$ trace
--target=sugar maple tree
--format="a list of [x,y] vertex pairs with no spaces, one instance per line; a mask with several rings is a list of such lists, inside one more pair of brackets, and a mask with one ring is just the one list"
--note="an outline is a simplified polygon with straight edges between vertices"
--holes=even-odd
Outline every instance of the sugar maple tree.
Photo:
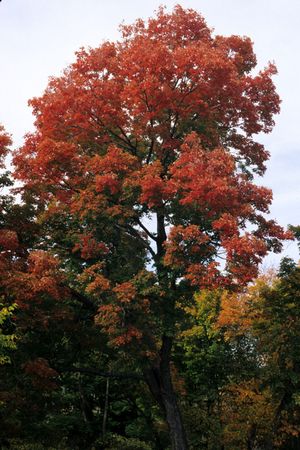
[[44,209],[43,218],[46,230],[42,244],[60,256],[72,293],[95,311],[95,323],[107,334],[110,345],[143,374],[153,395],[165,413],[173,449],[188,448],[171,377],[172,348],[183,312],[182,305],[193,304],[193,293],[203,288],[225,286],[229,289],[246,284],[257,274],[257,266],[269,250],[281,251],[280,240],[289,236],[273,221],[265,218],[272,196],[270,190],[254,184],[253,173],[263,175],[268,153],[253,137],[260,132],[269,133],[274,125],[273,117],[279,110],[279,99],[272,81],[276,68],[271,64],[257,75],[250,73],[257,63],[250,38],[213,36],[202,16],[195,11],[176,6],[171,14],[160,8],[156,16],[146,22],[138,19],[132,26],[121,26],[122,38],[119,42],[104,42],[99,48],[79,51],[75,63],[66,69],[61,77],[51,79],[44,95],[30,101],[35,117],[36,131],[26,137],[25,143],[14,155],[15,176],[24,182],[24,189],[33,195],[39,207]]

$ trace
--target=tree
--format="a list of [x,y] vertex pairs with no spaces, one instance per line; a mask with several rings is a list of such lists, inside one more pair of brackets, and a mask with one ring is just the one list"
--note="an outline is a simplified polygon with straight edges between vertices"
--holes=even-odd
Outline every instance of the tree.
[[[7,229],[3,228],[3,213],[5,208],[5,204],[8,201],[7,196],[1,196],[0,199],[0,269],[3,274],[7,264],[8,255],[16,245],[16,238],[14,233]],[[9,356],[7,355],[7,351],[15,348],[15,335],[5,333],[3,329],[6,321],[11,317],[14,306],[4,307],[2,303],[2,293],[0,290],[0,365],[9,362]],[[0,169],[4,169],[4,159],[11,144],[11,137],[5,132],[4,128],[0,125]],[[5,172],[0,175],[0,189],[7,187],[11,184],[8,173]],[[0,280],[0,288],[3,286]]]
[[145,379],[153,396],[165,414],[173,449],[187,449],[187,442],[171,375],[172,349],[183,320],[185,306],[193,304],[194,293],[203,288],[226,287],[231,290],[250,281],[257,273],[257,266],[269,250],[281,251],[280,239],[289,237],[274,221],[265,218],[272,196],[270,190],[254,184],[253,174],[263,175],[268,153],[253,137],[258,133],[272,131],[274,114],[279,113],[279,99],[271,78],[277,71],[272,64],[256,75],[250,73],[257,63],[250,38],[213,36],[202,16],[177,5],[170,15],[162,8],[147,22],[138,19],[132,26],[121,26],[122,40],[116,43],[105,42],[98,48],[78,51],[76,61],[60,77],[51,79],[45,94],[30,101],[36,118],[36,131],[26,137],[25,143],[14,155],[15,177],[24,182],[24,192],[34,197],[45,231],[38,245],[60,257],[66,283],[76,300],[88,305],[97,325],[124,366]]
[[[270,271],[260,276],[240,294],[222,293],[215,333],[221,334],[229,347],[228,358],[231,363],[236,355],[240,367],[232,365],[227,382],[223,383],[219,392],[223,422],[223,440],[225,448],[252,449],[258,448],[271,449],[298,449],[300,443],[299,412],[299,268],[290,258],[283,258],[278,273]],[[209,317],[215,317],[214,311],[211,307]],[[221,344],[219,339],[216,344]]]
[[7,354],[8,351],[16,348],[15,341],[15,337],[13,334],[9,334],[3,333],[3,324],[4,326],[6,320],[8,320],[11,316],[14,308],[15,307],[11,306],[7,308],[5,307],[4,307],[0,309],[0,365],[10,362],[10,358]]
[[222,429],[221,410],[222,388],[228,383],[228,378],[232,379],[239,371],[236,366],[234,354],[224,336],[223,330],[217,326],[220,313],[222,290],[204,290],[199,294],[195,295],[195,301],[193,305],[185,308],[186,316],[186,328],[176,343],[175,357],[176,364],[184,381],[185,394],[184,399],[183,415],[188,436],[190,449],[197,449],[218,450],[222,448]]
[[299,323],[299,311],[300,299],[299,295],[300,277],[300,268],[289,258],[283,258],[277,278],[271,283],[257,283],[256,293],[253,297],[252,309],[255,309],[252,328],[257,341],[257,347],[265,364],[262,368],[262,377],[264,384],[269,386],[272,393],[275,406],[272,421],[272,429],[265,448],[300,449],[300,429],[299,425],[300,409],[299,395],[300,389],[300,355],[299,346],[300,342]]

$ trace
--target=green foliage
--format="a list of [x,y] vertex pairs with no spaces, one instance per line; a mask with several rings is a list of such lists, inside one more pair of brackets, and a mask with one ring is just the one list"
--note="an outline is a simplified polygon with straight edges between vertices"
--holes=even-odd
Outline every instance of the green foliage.
[[153,447],[149,445],[145,442],[139,439],[135,438],[129,438],[119,435],[115,434],[111,434],[106,437],[104,441],[102,440],[96,441],[95,445],[95,449],[99,447],[96,446],[100,444],[102,449],[109,450],[153,450]]
[[46,447],[42,444],[31,442],[25,442],[21,440],[11,440],[10,443],[9,449],[14,450],[45,450],[43,449],[52,450],[70,450],[62,444],[57,444],[59,445],[54,447],[50,446],[46,446]]
[[10,306],[6,307],[0,304],[0,361],[0,365],[6,364],[11,362],[10,355],[10,351],[15,350],[16,348],[16,335],[7,333],[8,332],[4,329],[7,328],[7,323],[11,318],[16,307],[15,305]]
[[300,247],[300,225],[297,226],[289,225],[289,228],[293,233],[298,242],[298,246]]

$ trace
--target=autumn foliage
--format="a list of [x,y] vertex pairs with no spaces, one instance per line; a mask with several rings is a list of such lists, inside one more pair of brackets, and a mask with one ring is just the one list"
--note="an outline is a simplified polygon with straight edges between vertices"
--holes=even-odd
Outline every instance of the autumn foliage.
[[[59,78],[52,79],[44,95],[31,101],[36,119],[36,133],[27,136],[25,144],[15,155],[16,176],[26,183],[27,188],[35,189],[42,201],[55,203],[79,217],[89,216],[89,223],[98,220],[110,220],[114,226],[133,227],[141,234],[140,222],[149,214],[162,214],[166,225],[172,226],[169,238],[164,244],[167,264],[171,273],[182,252],[182,274],[199,288],[207,279],[216,284],[248,281],[256,275],[256,267],[268,250],[279,247],[278,238],[285,238],[284,232],[272,222],[264,218],[271,201],[270,190],[253,185],[251,172],[264,173],[268,152],[252,138],[259,132],[269,132],[273,125],[273,115],[279,111],[279,99],[271,79],[276,70],[271,64],[257,75],[250,75],[256,61],[249,38],[212,36],[202,17],[195,12],[177,7],[171,15],[159,9],[158,16],[147,23],[140,21],[122,28],[123,41],[115,43],[108,42],[96,49],[78,51],[76,62]],[[226,259],[226,270],[219,271],[219,255]],[[190,233],[193,228],[195,248],[190,253]],[[249,223],[255,225],[255,231],[247,231]],[[141,236],[146,246],[147,236]]]
[[[41,350],[20,359],[19,364],[30,387],[48,395],[66,381],[71,390],[78,390],[84,418],[89,425],[89,442],[95,442],[97,424],[95,399],[102,396],[94,385],[94,395],[85,393],[81,379],[77,380],[74,374],[97,374],[101,377],[143,379],[149,390],[137,389],[138,397],[129,401],[143,412],[143,418],[154,431],[157,448],[168,448],[162,436],[166,429],[157,427],[158,413],[145,405],[155,401],[166,423],[172,450],[186,450],[193,439],[187,435],[184,423],[175,390],[189,403],[188,385],[193,372],[197,386],[204,382],[199,372],[207,373],[207,386],[211,367],[216,367],[215,386],[207,388],[211,399],[211,413],[227,431],[220,441],[226,446],[251,440],[253,429],[245,426],[243,413],[253,401],[260,410],[252,412],[259,422],[267,414],[274,415],[274,404],[269,404],[270,390],[260,391],[258,377],[237,378],[223,390],[228,374],[220,362],[233,357],[232,347],[239,339],[245,343],[247,331],[252,327],[255,340],[254,312],[242,289],[258,275],[259,265],[268,251],[280,252],[283,240],[293,236],[267,217],[272,199],[272,191],[255,183],[253,178],[264,174],[269,153],[256,139],[257,134],[271,132],[280,101],[272,80],[277,68],[272,64],[255,73],[256,60],[251,41],[248,37],[214,35],[200,14],[177,5],[171,13],[160,7],[154,18],[121,27],[121,39],[116,42],[105,42],[97,48],[78,50],[75,61],[59,77],[51,78],[43,95],[30,101],[35,118],[35,131],[26,135],[24,143],[13,155],[14,176],[22,185],[24,228],[0,226],[0,265],[10,275],[1,281],[6,296],[13,298],[21,312],[18,318],[20,332],[30,348],[39,332],[43,343]],[[2,131],[0,137],[0,156],[5,156],[11,139]],[[198,355],[197,338],[211,353],[211,364],[202,351]],[[236,437],[232,417],[243,422],[242,434]],[[191,390],[201,405],[205,394]],[[105,410],[102,429],[104,440],[106,424]],[[210,420],[201,409],[201,421]],[[238,401],[241,411],[234,411]]]

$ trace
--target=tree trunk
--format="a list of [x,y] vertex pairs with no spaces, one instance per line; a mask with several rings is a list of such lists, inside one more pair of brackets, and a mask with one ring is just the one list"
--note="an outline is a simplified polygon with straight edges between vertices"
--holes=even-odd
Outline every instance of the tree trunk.
[[253,450],[255,447],[255,443],[257,431],[257,426],[256,424],[252,424],[249,431],[247,439],[247,450]]
[[172,450],[187,450],[188,447],[182,421],[181,415],[173,388],[169,368],[166,372],[161,374],[162,386],[162,392],[161,392],[166,418],[168,424],[169,430],[172,446]]
[[170,337],[164,336],[160,356],[160,362],[158,367],[153,367],[146,373],[146,379],[151,392],[163,411],[168,425],[170,438],[172,447],[172,450],[187,450],[188,448],[186,437],[181,415],[172,383],[170,367],[170,355],[172,344],[172,340]]
[[108,406],[109,388],[109,377],[107,377],[106,381],[105,400],[103,416],[102,427],[102,435],[103,439],[104,439],[106,432],[106,428],[108,413]]
[[[168,425],[170,438],[172,447],[172,450],[187,450],[188,448],[186,437],[180,412],[173,386],[171,377],[170,362],[171,351],[173,342],[173,338],[164,334],[162,337],[162,345],[160,351],[159,360],[156,366],[151,367],[145,375],[150,390],[156,400],[159,404],[165,416]],[[165,217],[163,212],[157,212],[156,216],[157,220],[157,228],[156,245],[157,247],[155,263],[159,280],[164,284],[165,282],[165,272],[162,261],[165,251],[164,244],[167,238],[165,226]],[[167,309],[166,314],[169,320],[174,313],[174,303],[169,301],[169,308]]]

